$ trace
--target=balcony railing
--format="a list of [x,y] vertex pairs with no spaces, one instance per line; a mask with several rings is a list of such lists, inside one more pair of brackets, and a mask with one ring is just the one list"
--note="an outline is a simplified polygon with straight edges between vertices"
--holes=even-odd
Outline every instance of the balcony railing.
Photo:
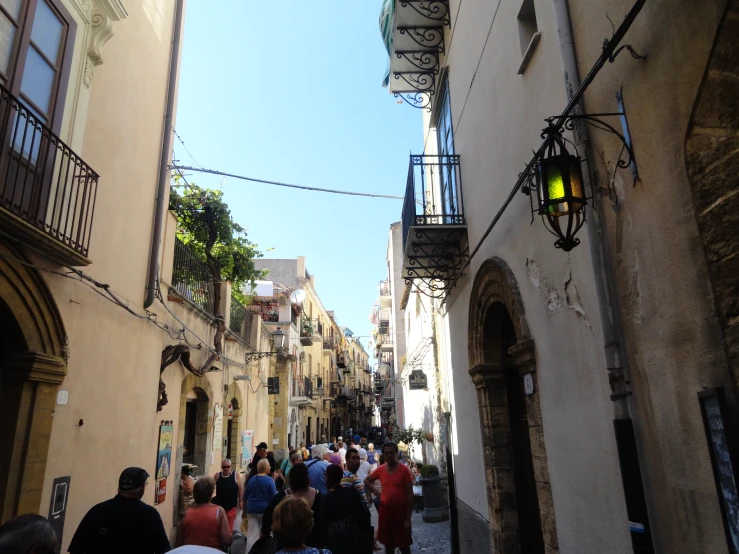
[[175,243],[172,284],[174,289],[184,297],[191,301],[204,311],[213,314],[213,279],[207,267],[181,240],[176,238]]
[[391,295],[390,284],[388,280],[385,280],[380,282],[379,291],[380,289],[380,296],[389,296]]
[[[453,287],[469,257],[469,248],[466,222],[464,214],[460,173],[460,158],[456,155],[411,155],[402,216],[403,262],[402,278],[408,283],[414,281],[420,291],[434,298],[443,298]],[[411,289],[407,286],[400,300],[400,308],[405,309]]]
[[335,336],[324,336],[323,341],[323,348],[326,350],[335,350],[339,345],[339,337]]
[[461,188],[459,155],[411,155],[404,204],[402,213],[403,233],[403,250],[406,247],[410,226],[455,225],[465,225]]
[[[0,87],[0,207],[72,250],[75,254],[69,256],[76,265],[87,265],[99,175],[43,123],[32,111],[15,97],[5,87]],[[11,225],[24,241],[31,240],[23,223],[6,220],[6,224]],[[46,248],[56,251],[56,243],[52,241]]]
[[251,336],[251,332],[253,320],[252,314],[233,294],[231,298],[230,317],[229,327],[232,332],[248,342]]
[[299,377],[293,381],[292,386],[292,397],[304,397],[309,399],[313,397],[313,389],[311,379],[308,377]]

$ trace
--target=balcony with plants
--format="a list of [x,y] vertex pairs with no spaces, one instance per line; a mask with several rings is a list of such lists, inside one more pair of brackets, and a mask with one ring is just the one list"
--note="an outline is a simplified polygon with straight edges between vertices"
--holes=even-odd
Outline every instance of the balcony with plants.
[[303,316],[301,317],[300,332],[300,343],[304,346],[312,346],[314,341],[314,335],[313,324],[312,320],[308,318]]

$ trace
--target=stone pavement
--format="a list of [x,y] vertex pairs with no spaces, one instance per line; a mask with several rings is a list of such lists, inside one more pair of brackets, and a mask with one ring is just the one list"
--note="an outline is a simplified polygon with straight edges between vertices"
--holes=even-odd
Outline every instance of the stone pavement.
[[[430,554],[451,554],[450,524],[449,521],[438,523],[425,523],[422,519],[422,514],[414,512],[412,518],[412,535],[414,543],[411,548],[413,554],[421,553]],[[377,512],[373,507],[372,512],[372,524],[376,529],[377,523]],[[383,548],[378,554],[386,554]]]
[[[450,525],[449,521],[438,523],[427,523],[423,522],[421,513],[414,512],[412,519],[412,534],[414,542],[410,550],[414,554],[420,553],[431,554],[450,554],[451,550],[450,531]],[[231,554],[245,554],[245,544],[243,540],[236,540],[231,549]],[[377,511],[373,507],[371,510],[372,520],[372,524],[376,529],[377,523]],[[377,552],[379,554],[385,554],[384,549]]]

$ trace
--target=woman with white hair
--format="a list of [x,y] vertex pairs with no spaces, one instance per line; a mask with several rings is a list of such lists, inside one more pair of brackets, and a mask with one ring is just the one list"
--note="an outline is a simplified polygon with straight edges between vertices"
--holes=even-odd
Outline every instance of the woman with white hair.
[[375,470],[378,466],[379,458],[379,453],[376,452],[373,443],[369,443],[367,453],[367,461],[370,466],[370,473]]
[[249,552],[254,544],[259,538],[263,514],[272,499],[277,493],[274,479],[270,475],[270,463],[265,457],[257,463],[257,474],[248,481],[244,495],[248,525],[247,541],[246,552]]

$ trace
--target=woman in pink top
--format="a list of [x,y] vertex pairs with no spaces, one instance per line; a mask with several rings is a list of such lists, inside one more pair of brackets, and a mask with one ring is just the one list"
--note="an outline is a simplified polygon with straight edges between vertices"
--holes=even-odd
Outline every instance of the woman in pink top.
[[194,506],[187,511],[178,528],[176,546],[189,545],[203,546],[218,549],[223,549],[231,545],[233,541],[233,536],[228,524],[226,513],[221,507],[210,503],[215,489],[215,480],[211,477],[201,477],[195,483],[193,490]]

